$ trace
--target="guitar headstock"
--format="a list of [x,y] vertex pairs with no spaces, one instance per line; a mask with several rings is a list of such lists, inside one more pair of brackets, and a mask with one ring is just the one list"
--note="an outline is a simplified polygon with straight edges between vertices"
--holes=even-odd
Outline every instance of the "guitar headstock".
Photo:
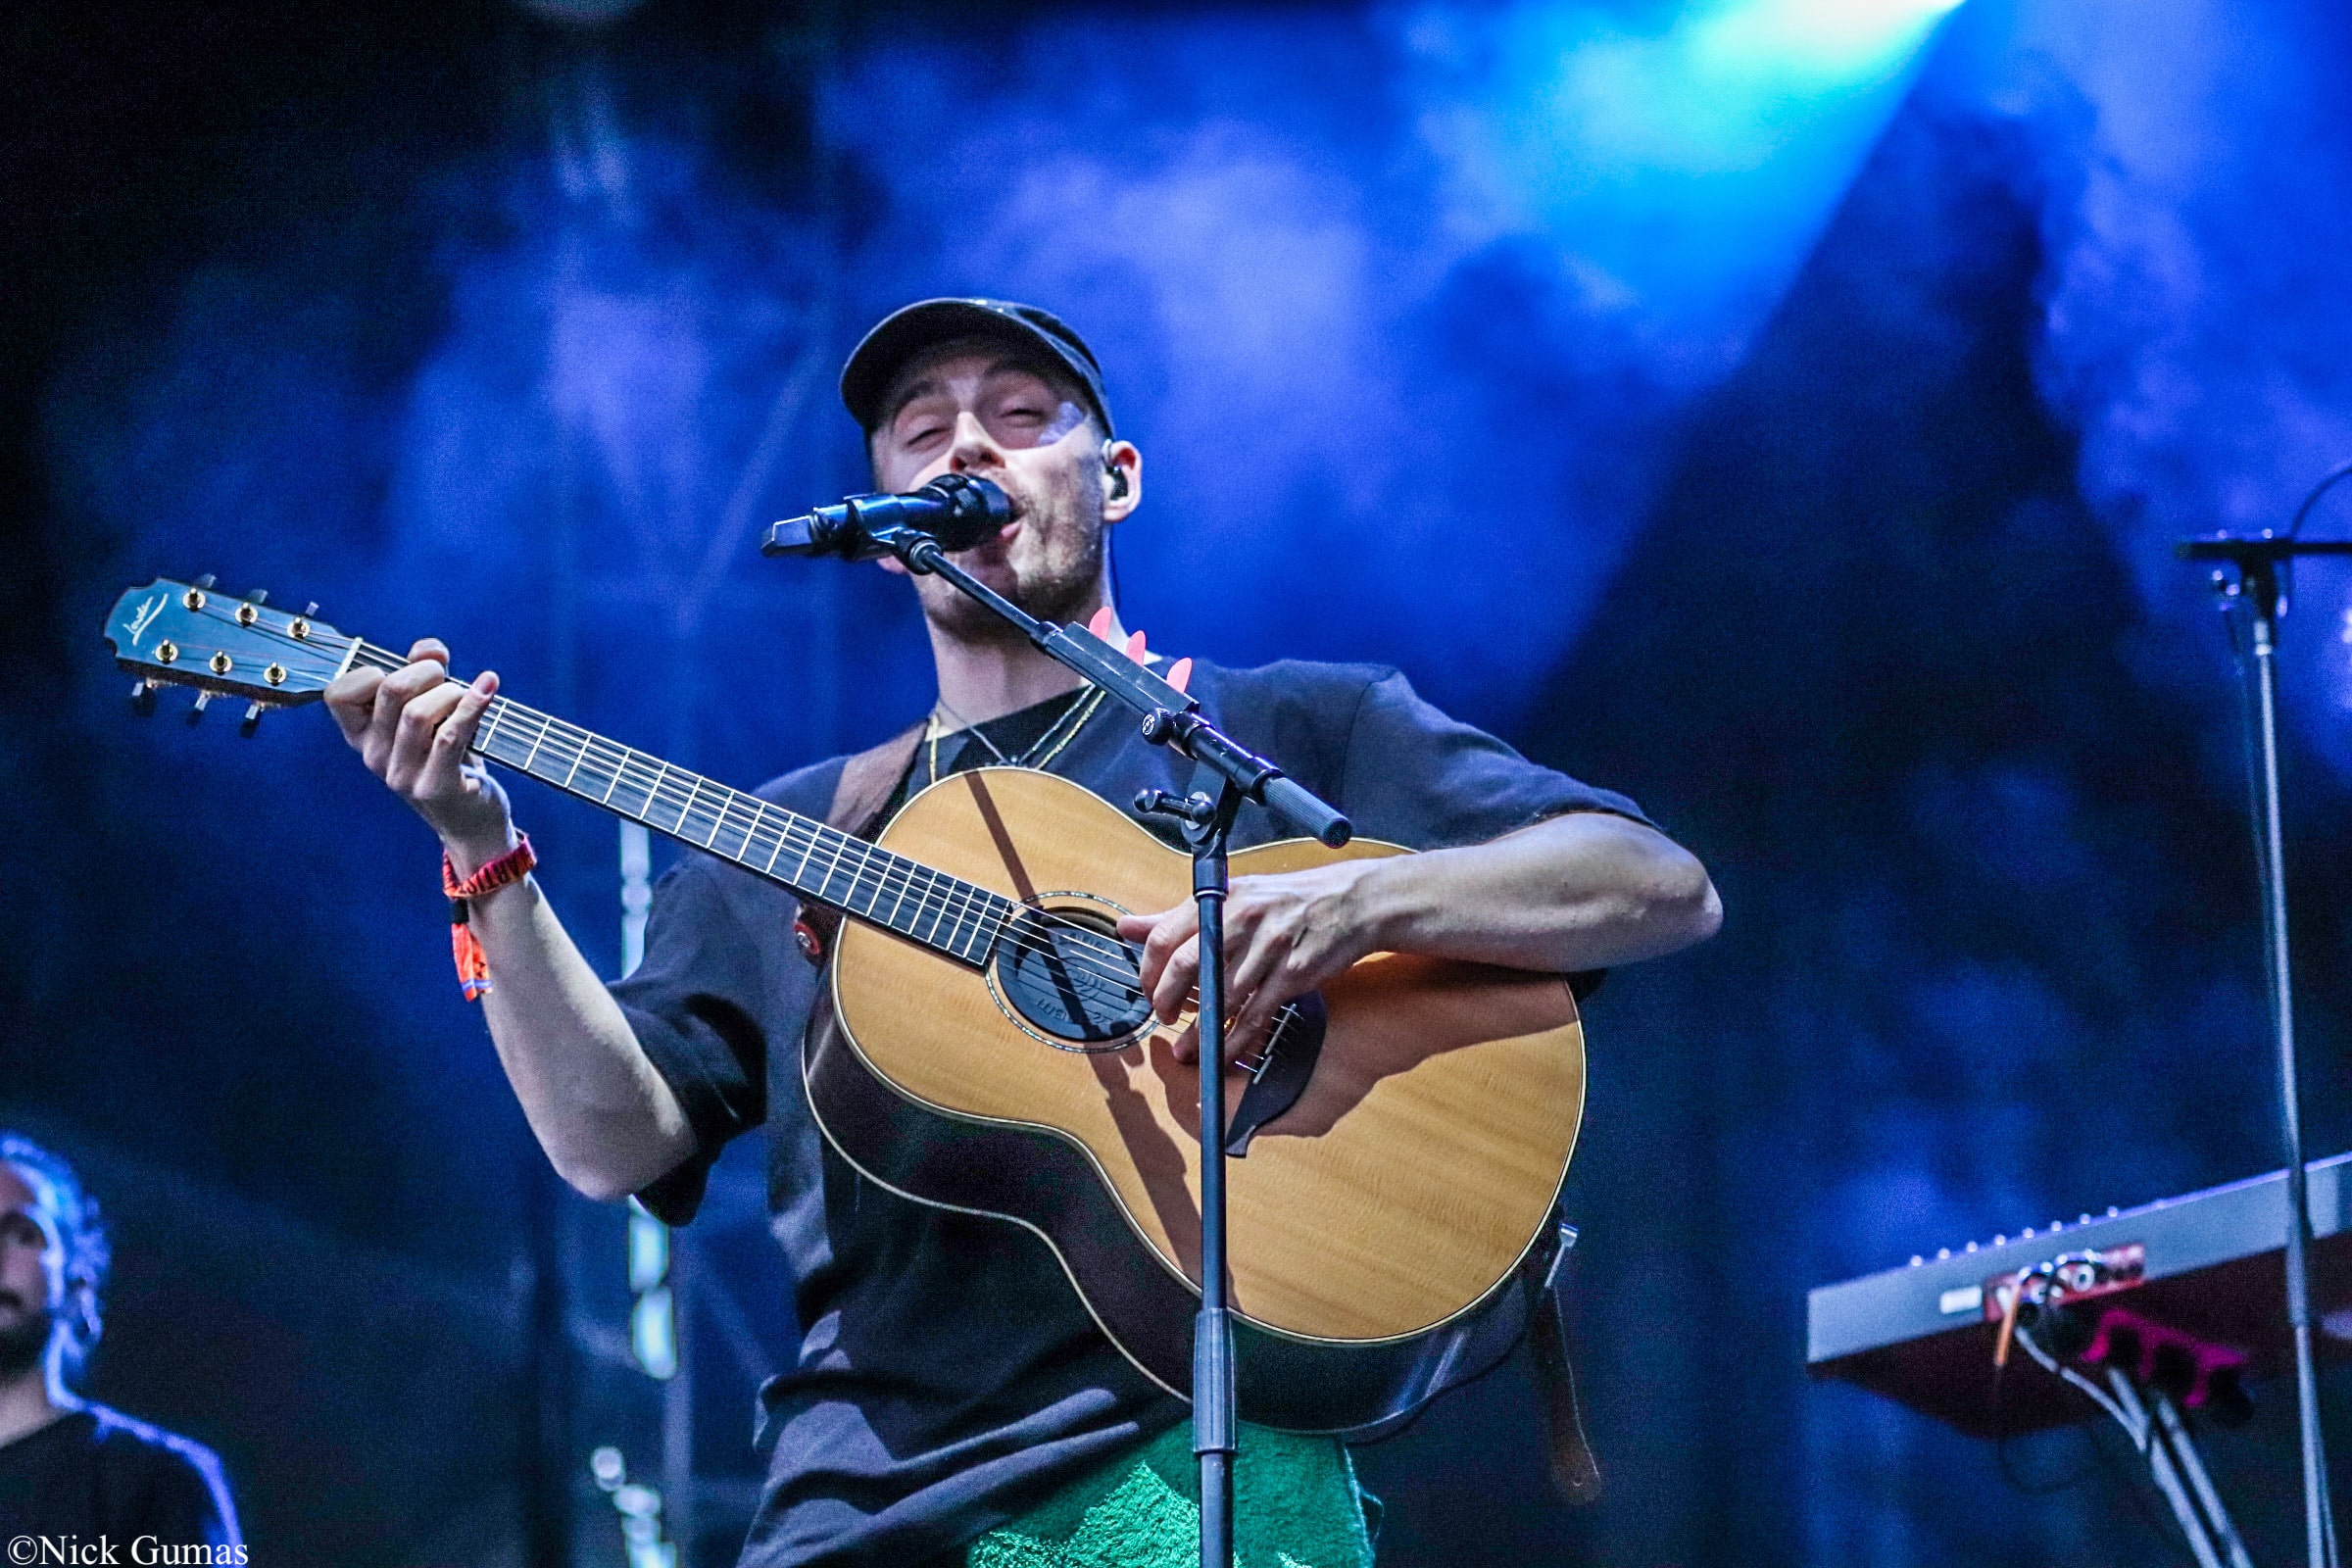
[[242,727],[249,735],[264,709],[295,706],[318,700],[346,662],[353,640],[311,615],[268,608],[263,592],[236,599],[218,592],[209,574],[189,584],[164,579],[123,593],[101,628],[120,665],[139,677],[131,696],[136,710],[152,712],[155,689],[162,683],[198,687],[192,722],[216,693],[243,698],[251,704]]

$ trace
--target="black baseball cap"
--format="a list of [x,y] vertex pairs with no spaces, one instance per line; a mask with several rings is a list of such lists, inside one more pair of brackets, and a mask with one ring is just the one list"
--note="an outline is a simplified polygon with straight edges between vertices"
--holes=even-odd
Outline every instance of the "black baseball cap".
[[840,393],[847,408],[869,434],[881,419],[883,398],[897,374],[915,356],[938,345],[963,338],[991,338],[1044,357],[1048,363],[1065,368],[1083,389],[1106,436],[1113,434],[1100,368],[1092,352],[1078,334],[1052,314],[1034,306],[981,298],[937,298],[908,305],[891,314],[869,331],[847,360],[840,380]]

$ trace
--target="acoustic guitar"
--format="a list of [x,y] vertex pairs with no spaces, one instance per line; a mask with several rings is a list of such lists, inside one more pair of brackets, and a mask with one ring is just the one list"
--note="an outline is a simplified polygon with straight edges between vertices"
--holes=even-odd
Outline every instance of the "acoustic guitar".
[[[823,1137],[862,1175],[915,1201],[1013,1221],[1045,1239],[1102,1330],[1148,1378],[1181,1398],[1189,1392],[1199,1244],[1198,1078],[1171,1051],[1192,1020],[1161,1026],[1138,984],[1138,952],[1114,934],[1120,913],[1165,909],[1190,896],[1190,862],[1110,805],[1056,775],[1005,766],[955,774],[915,795],[871,843],[500,697],[479,721],[474,753],[734,864],[845,916],[802,1058],[808,1095]],[[1260,1056],[1228,1070],[1230,1269],[1242,1414],[1255,1422],[1298,1431],[1355,1431],[1394,1421],[1496,1359],[1516,1338],[1524,1311],[1514,1275],[1548,1258],[1550,1215],[1582,1119],[1585,1053],[1576,1004],[1560,977],[1384,953],[1367,957],[1284,1013]],[[348,668],[399,669],[407,660],[314,618],[161,578],[119,599],[104,628],[144,710],[163,682],[246,700],[248,732],[266,710],[314,701]],[[1300,839],[1235,853],[1237,878],[1404,850],[1358,841],[1337,851]]]

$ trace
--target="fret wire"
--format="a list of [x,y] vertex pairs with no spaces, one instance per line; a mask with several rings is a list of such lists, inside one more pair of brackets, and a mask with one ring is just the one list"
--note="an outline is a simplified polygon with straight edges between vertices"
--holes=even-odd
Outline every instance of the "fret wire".
[[[987,930],[993,908],[983,889],[980,897],[966,896],[964,915],[959,915],[955,950],[969,959],[976,961],[978,953],[986,950],[980,939]],[[969,916],[970,928],[968,934],[964,931],[964,916]]]
[[900,857],[899,861],[900,876],[889,913],[884,918],[884,923],[897,930],[898,912],[904,905],[907,894],[913,889],[916,873],[920,868]]
[[[854,846],[857,861],[850,873],[852,896],[865,899],[868,908],[892,870],[889,861],[863,841],[848,835],[845,853]],[[875,875],[874,893],[865,892],[865,879],[870,871]]]
[[576,750],[570,766],[566,771],[564,780],[559,784],[559,788],[568,791],[580,764],[587,755],[587,747],[584,732]]
[[963,940],[962,934],[966,919],[973,914],[978,906],[976,895],[985,892],[967,883],[952,882],[947,886],[946,901],[953,913],[949,946],[952,951]]
[[[638,760],[633,769],[635,776],[633,782],[641,794],[642,802],[635,814],[641,820],[651,824],[657,803],[665,803],[671,791],[668,763],[658,759],[648,759],[642,754],[631,754]],[[648,760],[658,764],[650,768],[644,765]]]
[[710,832],[705,841],[703,848],[723,856],[724,852],[716,849],[716,840],[726,821],[731,803],[729,793],[724,786],[717,786],[716,811],[712,817]]
[[793,874],[789,879],[795,886],[805,888],[808,886],[808,864],[816,850],[826,842],[824,831],[820,825],[811,823],[803,831],[806,842],[800,845],[800,857]]
[[858,896],[863,901],[864,907],[860,912],[872,915],[884,891],[895,877],[904,873],[904,868],[910,864],[902,858],[861,841],[853,839],[858,848],[858,861],[853,877]]
[[797,886],[805,887],[808,862],[815,850],[823,841],[821,834],[811,831],[808,837],[808,844],[802,848],[801,857],[791,880]]
[[847,877],[848,889],[836,903],[846,907],[857,895],[861,884],[862,874],[871,854],[862,842],[853,835],[837,832],[837,848],[826,879],[828,892],[836,875]]
[[892,856],[876,888],[873,903],[878,911],[882,892],[889,891],[893,894],[890,909],[886,915],[881,916],[883,923],[897,930],[899,913],[917,877],[925,869],[901,857]]
[[925,886],[921,897],[920,907],[914,923],[919,931],[923,915],[928,914],[930,918],[930,932],[922,940],[936,945],[940,928],[953,904],[953,886],[942,882],[935,873],[930,873],[926,867]]
[[[790,843],[801,819],[795,813],[767,803],[761,803],[761,825],[772,841],[761,865],[771,869],[776,858]],[[746,864],[751,863],[749,858],[750,851],[747,847]]]
[[745,803],[748,821],[734,858],[740,863],[749,863],[757,849],[758,839],[763,830],[776,831],[771,822],[772,808],[766,803],[747,794],[740,797]]
[[[956,947],[959,951],[969,943],[976,943],[986,930],[994,912],[995,896],[988,890],[966,883],[966,890],[957,890],[965,906],[958,917]],[[971,928],[968,938],[963,932],[964,917],[969,916]],[[964,955],[976,960],[977,953]]]
[[[866,906],[858,912],[869,912],[874,895],[866,890],[866,878],[880,857],[865,843],[827,824],[824,830],[831,840],[834,852],[823,876],[822,887],[829,901],[847,908],[855,901],[863,901]],[[838,900],[831,896],[832,883],[836,876],[847,876],[849,886]],[[883,859],[875,880],[875,893],[891,872],[888,859]],[[854,862],[844,864],[853,853],[857,858]]]
[[612,770],[600,804],[610,805],[613,794],[624,772],[628,766],[630,759],[636,755],[631,749],[623,747],[618,761]]
[[[946,888],[939,901],[940,920],[946,920],[950,934],[945,945],[952,948],[955,941],[955,933],[961,931],[962,911],[958,906],[961,900],[960,891],[952,884]],[[934,921],[934,938],[936,941],[940,921]]]
[[[890,873],[891,867],[888,858],[865,842],[844,833],[843,857],[836,859],[836,870],[841,869],[841,858],[854,854],[856,858],[848,869],[850,887],[842,902],[846,908],[855,901],[861,906],[857,912],[868,913],[882,884]],[[871,891],[866,885],[869,874],[874,878]]]
[[[886,851],[873,850],[864,853],[861,868],[876,867],[873,887],[867,901],[867,912],[894,930],[907,930],[898,923],[897,911],[904,903],[906,890],[922,869],[914,862]],[[897,890],[888,915],[882,914],[880,906],[884,893],[892,891],[895,885]]]
[[926,900],[926,909],[931,917],[931,931],[921,939],[928,944],[936,942],[939,926],[947,906],[946,900],[935,895]]
[[535,715],[541,718],[541,730],[520,765],[521,770],[528,772],[540,747],[545,742],[553,721],[545,715]]
[[[749,799],[738,792],[730,791],[723,799],[718,822],[712,833],[714,849],[717,836],[728,826],[730,818],[738,804]],[[739,841],[738,850],[731,852],[718,852],[740,859],[742,844],[748,843],[748,831],[743,840]]]
[[[880,865],[868,903],[867,913],[893,930],[903,930],[898,921],[898,910],[904,905],[906,893],[916,877],[928,869],[905,858],[886,851],[877,850],[868,858]],[[889,913],[880,912],[884,893],[893,894]]]
[[[832,854],[825,870],[821,875],[816,890],[823,902],[831,903],[829,889],[832,873],[838,866],[844,847],[837,841],[831,846]],[[826,844],[825,834],[813,835],[815,846],[822,846]],[[804,857],[805,869],[808,858]],[[813,854],[814,845],[809,853]]]

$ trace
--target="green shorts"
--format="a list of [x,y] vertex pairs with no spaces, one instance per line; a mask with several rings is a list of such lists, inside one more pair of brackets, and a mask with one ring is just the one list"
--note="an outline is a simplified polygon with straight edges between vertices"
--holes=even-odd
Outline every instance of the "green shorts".
[[[967,1568],[1198,1568],[1199,1479],[1188,1424],[1179,1426],[1065,1488],[1029,1513],[978,1540],[968,1549]],[[1347,1450],[1336,1439],[1287,1434],[1244,1423],[1237,1465],[1235,1542],[1237,1568],[1371,1568],[1373,1557],[1364,1505]]]

